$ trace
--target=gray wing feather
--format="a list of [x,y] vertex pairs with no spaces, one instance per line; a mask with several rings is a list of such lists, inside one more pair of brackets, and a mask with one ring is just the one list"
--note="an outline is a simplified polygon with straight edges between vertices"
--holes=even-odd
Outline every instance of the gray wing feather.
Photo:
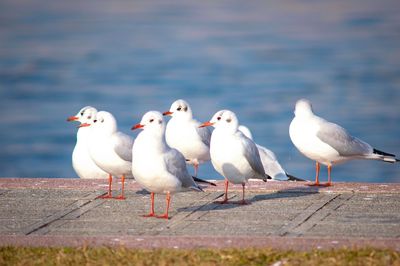
[[[196,125],[196,129],[202,141],[205,145],[209,147],[210,146],[211,132],[209,128],[208,127],[204,127],[200,128],[197,126]],[[199,125],[201,124],[199,123],[198,123]]]
[[114,149],[118,156],[120,156],[123,160],[132,162],[132,147],[134,142],[133,138],[121,132],[117,132],[113,137]]
[[166,164],[167,170],[170,173],[178,178],[181,182],[183,187],[187,188],[192,187],[197,187],[197,185],[194,181],[193,179],[188,172],[186,166],[186,162],[184,157],[180,152],[175,149],[170,149],[165,155],[164,159]]
[[244,149],[244,155],[246,159],[249,163],[251,167],[260,177],[267,178],[264,168],[262,164],[258,149],[257,149],[256,145],[251,139],[247,138],[244,134],[239,131],[238,134],[242,136],[239,138],[241,138]]
[[368,154],[372,152],[372,147],[367,143],[357,138],[350,135],[345,129],[338,125],[330,122],[325,122],[327,123],[322,124],[320,129],[317,134],[317,136],[320,140],[324,142],[333,148],[342,156],[354,156]]

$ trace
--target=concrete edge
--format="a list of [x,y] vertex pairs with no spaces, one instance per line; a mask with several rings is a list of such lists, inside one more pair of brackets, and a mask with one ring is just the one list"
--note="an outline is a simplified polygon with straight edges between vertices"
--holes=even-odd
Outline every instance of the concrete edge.
[[400,241],[396,239],[344,238],[327,238],[305,237],[236,237],[232,236],[228,237],[202,236],[201,237],[181,236],[170,237],[166,236],[104,236],[100,237],[84,236],[28,236],[0,235],[0,246],[59,247],[83,247],[87,246],[94,247],[102,247],[106,246],[115,248],[122,247],[140,249],[155,249],[159,248],[176,249],[189,249],[210,248],[214,249],[241,248],[267,248],[283,250],[308,251],[316,249],[325,250],[343,248],[364,248],[369,247],[381,249],[388,249],[400,251]]

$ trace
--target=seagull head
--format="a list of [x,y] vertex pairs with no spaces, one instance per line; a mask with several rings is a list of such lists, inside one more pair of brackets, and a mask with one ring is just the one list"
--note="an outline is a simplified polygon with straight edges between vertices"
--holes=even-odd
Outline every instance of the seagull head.
[[311,102],[309,100],[305,99],[301,99],[297,101],[295,106],[295,110],[294,112],[296,117],[309,117],[307,116],[313,115],[313,111]]
[[192,111],[189,104],[184,100],[183,99],[179,99],[175,101],[174,101],[171,106],[169,110],[169,111],[164,112],[163,115],[167,115],[169,116],[182,118],[191,119],[192,117]]
[[132,127],[131,129],[133,130],[138,129],[142,129],[147,131],[148,132],[152,132],[164,134],[165,128],[163,116],[164,115],[157,111],[150,111],[146,113],[145,113],[142,118],[140,122]]
[[95,130],[100,134],[111,134],[117,132],[117,122],[113,115],[110,113],[105,111],[101,111],[96,114],[94,119],[93,120],[92,126],[93,130]]
[[81,123],[78,127],[84,127],[88,126],[92,123],[97,112],[97,109],[91,106],[85,106],[74,116],[67,118],[67,121],[77,121]]
[[210,121],[203,123],[200,127],[210,126],[214,126],[215,128],[219,130],[223,130],[231,133],[235,133],[238,130],[239,122],[234,112],[233,112],[229,110],[221,110],[214,114],[214,115]]

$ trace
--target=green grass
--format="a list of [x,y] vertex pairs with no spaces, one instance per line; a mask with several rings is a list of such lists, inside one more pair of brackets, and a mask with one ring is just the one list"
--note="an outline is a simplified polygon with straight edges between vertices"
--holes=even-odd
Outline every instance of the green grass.
[[43,248],[21,247],[0,247],[0,265],[119,265],[270,265],[280,261],[282,265],[378,265],[400,265],[400,253],[392,250],[381,250],[369,248],[361,249],[339,249],[327,251],[314,250],[309,252],[283,251],[268,249],[224,249],[220,250],[216,249],[182,250],[162,249],[150,250],[100,247],[96,248],[87,247],[75,248]]

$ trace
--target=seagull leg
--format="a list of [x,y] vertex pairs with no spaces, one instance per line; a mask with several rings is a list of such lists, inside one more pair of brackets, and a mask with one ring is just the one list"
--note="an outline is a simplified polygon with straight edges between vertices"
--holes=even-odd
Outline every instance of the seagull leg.
[[121,179],[122,183],[121,194],[118,196],[114,198],[120,200],[124,200],[126,199],[124,195],[124,189],[125,179],[125,175],[123,174]]
[[249,203],[245,201],[245,183],[242,183],[242,200],[237,202],[237,204],[244,205],[248,205]]
[[224,200],[220,201],[216,201],[213,203],[217,203],[222,204],[228,203],[228,199],[227,194],[228,196],[227,192],[228,194],[228,187],[229,183],[227,179],[226,178],[224,183],[225,185],[225,191]]
[[315,182],[310,184],[306,184],[309,186],[320,186],[319,179],[320,166],[319,162],[316,162],[316,175]]
[[149,214],[145,215],[142,216],[144,217],[153,217],[155,216],[154,207],[154,196],[155,196],[154,192],[151,192],[150,197],[151,195],[151,210]]
[[327,187],[332,185],[331,178],[331,173],[332,165],[329,164],[327,167],[328,169],[328,182],[323,184],[323,186],[326,186]]
[[97,197],[103,199],[108,199],[112,198],[112,192],[111,194],[112,188],[111,190],[112,186],[112,176],[113,175],[109,174],[109,184],[108,191],[107,195]]
[[167,203],[166,207],[166,211],[163,215],[157,216],[155,217],[160,218],[164,218],[168,220],[168,212],[170,204],[171,196],[170,198],[170,194],[171,193],[167,192],[166,197],[166,203]]
[[195,163],[193,165],[195,173],[194,176],[197,177],[199,164]]

